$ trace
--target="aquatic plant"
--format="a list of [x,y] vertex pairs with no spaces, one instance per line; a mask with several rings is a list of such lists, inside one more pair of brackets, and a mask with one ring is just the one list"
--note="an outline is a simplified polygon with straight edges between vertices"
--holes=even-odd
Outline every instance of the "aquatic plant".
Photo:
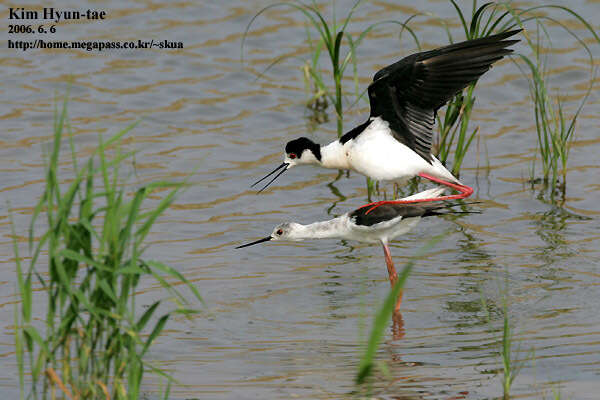
[[[395,310],[396,302],[415,263],[415,261],[422,257],[438,243],[446,234],[434,237],[426,243],[408,263],[404,267],[398,276],[399,277],[375,315],[369,337],[362,357],[359,363],[358,371],[355,380],[357,384],[362,384],[372,375],[375,364],[375,356],[385,330]],[[380,369],[385,370],[384,364],[380,364]]]
[[[254,21],[262,14],[271,8],[285,6],[290,7],[302,13],[306,20],[318,33],[317,43],[312,39],[309,28],[307,31],[307,42],[309,46],[310,61],[305,63],[302,68],[305,79],[312,79],[315,89],[314,100],[324,96],[334,105],[337,123],[337,133],[339,138],[343,133],[343,87],[342,80],[348,66],[352,64],[355,87],[355,94],[358,100],[365,92],[359,93],[358,88],[358,77],[356,65],[356,49],[363,41],[368,33],[378,26],[385,24],[399,24],[409,32],[418,44],[418,40],[412,29],[397,21],[385,21],[372,24],[353,37],[346,29],[351,21],[355,11],[364,0],[357,0],[353,5],[344,19],[340,21],[336,20],[335,7],[335,2],[332,3],[332,21],[328,22],[326,18],[314,0],[310,5],[297,0],[288,2],[279,2],[265,7],[255,14],[247,26],[242,39],[242,51],[247,36]],[[329,89],[320,71],[320,58],[325,49],[331,65],[331,76],[333,83],[333,91]],[[286,58],[277,58],[267,69],[280,62]],[[342,45],[347,42],[347,51],[342,56]]]
[[[567,162],[575,134],[577,120],[592,90],[595,74],[593,68],[594,62],[592,54],[585,42],[580,40],[581,45],[588,53],[590,65],[590,77],[587,90],[573,114],[567,116],[559,90],[554,98],[550,93],[547,63],[547,56],[542,55],[544,44],[544,36],[550,43],[550,37],[545,27],[538,22],[535,41],[527,35],[527,42],[533,53],[532,57],[519,54],[520,59],[526,64],[526,70],[517,64],[523,74],[529,78],[529,84],[530,96],[533,103],[538,147],[542,169],[542,180],[544,187],[549,189],[551,201],[555,201],[555,194],[560,191],[563,202],[566,194]],[[534,160],[531,171],[531,182],[533,187],[536,181]],[[530,75],[526,72],[528,68]],[[558,180],[560,175],[562,181]]]
[[365,351],[360,361],[358,371],[356,378],[356,384],[362,384],[372,373],[372,369],[375,363],[375,357],[377,349],[394,311],[397,299],[415,262],[411,261],[404,266],[398,277],[397,281],[391,289],[380,308],[377,312],[375,316]]
[[[98,146],[85,165],[78,166],[73,141],[69,135],[73,170],[67,177],[59,175],[59,155],[65,129],[70,131],[67,118],[67,102],[65,97],[61,112],[55,111],[53,140],[45,171],[45,189],[33,212],[29,232],[30,263],[26,269],[22,263],[17,242],[16,228],[12,225],[20,304],[15,310],[15,341],[22,400],[25,396],[25,373],[31,378],[30,398],[44,397],[78,399],[138,399],[144,372],[152,372],[167,380],[171,377],[143,359],[173,313],[189,314],[195,311],[186,306],[187,300],[174,286],[181,283],[186,286],[197,300],[201,301],[200,292],[177,270],[158,261],[143,258],[144,242],[157,218],[170,206],[183,183],[161,182],[146,184],[129,194],[120,180],[120,170],[133,153],[122,151],[120,140],[137,124],[132,124],[106,140],[99,135]],[[136,300],[141,281],[151,277],[169,293],[176,307],[165,313],[162,299],[155,301],[140,314]],[[162,192],[162,198],[152,206],[146,206],[144,201],[157,192]],[[43,215],[47,229],[42,233],[33,231]],[[45,303],[46,315],[39,315]],[[41,267],[47,259],[47,268]]]
[[[502,328],[502,336],[499,340],[500,346],[499,352],[501,357],[503,376],[502,374],[503,400],[510,400],[510,390],[515,379],[524,366],[526,361],[533,358],[533,350],[523,359],[519,361],[514,359],[514,354],[520,354],[520,346],[517,347],[516,351],[513,351],[514,343],[514,336],[513,329],[511,325],[508,302],[509,300],[508,290],[509,286],[508,281],[508,272],[506,270],[504,286],[501,290],[502,302],[502,306],[501,310],[503,319]],[[486,314],[487,321],[490,327],[493,325],[491,316],[489,312],[488,306],[482,291],[481,296],[482,307]]]

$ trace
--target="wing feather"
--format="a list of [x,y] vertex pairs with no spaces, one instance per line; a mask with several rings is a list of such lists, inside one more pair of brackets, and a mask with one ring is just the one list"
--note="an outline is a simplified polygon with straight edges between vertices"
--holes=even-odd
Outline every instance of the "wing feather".
[[489,70],[492,64],[513,51],[506,48],[514,44],[519,40],[503,40],[521,31],[515,30],[483,38],[459,43],[432,50],[411,55],[378,71],[368,89],[371,109],[371,117],[381,117],[388,122],[395,138],[412,149],[427,161],[431,162],[431,148],[433,127],[437,110],[463,89]]

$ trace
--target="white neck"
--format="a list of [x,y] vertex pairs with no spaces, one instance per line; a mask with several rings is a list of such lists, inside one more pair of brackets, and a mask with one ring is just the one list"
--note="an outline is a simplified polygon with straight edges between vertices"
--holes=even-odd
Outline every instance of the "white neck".
[[346,152],[342,144],[337,140],[327,145],[321,147],[321,162],[322,166],[326,168],[339,169],[350,169],[350,167],[346,156]]
[[347,216],[338,217],[331,220],[312,223],[307,225],[295,224],[293,232],[289,234],[289,239],[296,240],[330,238],[344,238],[348,230],[348,225]]

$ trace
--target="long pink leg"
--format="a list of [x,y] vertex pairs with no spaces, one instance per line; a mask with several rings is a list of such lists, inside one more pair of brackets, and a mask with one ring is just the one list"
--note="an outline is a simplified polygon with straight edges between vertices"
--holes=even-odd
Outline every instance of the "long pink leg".
[[454,189],[460,192],[460,194],[443,196],[431,198],[408,200],[392,200],[375,202],[364,205],[358,208],[371,207],[365,214],[369,213],[374,209],[385,204],[411,204],[425,202],[440,201],[462,199],[470,196],[475,191],[471,187],[450,182],[440,179],[424,173],[420,173],[419,176]]
[[[398,276],[392,260],[391,253],[387,243],[382,243],[386,262],[387,267],[389,276],[390,283],[393,289],[396,282],[397,282]],[[395,312],[399,311],[402,300],[402,289],[399,293],[395,308]]]

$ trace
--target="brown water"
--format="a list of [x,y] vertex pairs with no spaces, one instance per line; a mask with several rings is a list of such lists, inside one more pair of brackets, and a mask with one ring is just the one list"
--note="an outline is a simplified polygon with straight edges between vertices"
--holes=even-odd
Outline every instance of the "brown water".
[[[86,159],[100,132],[106,136],[143,116],[142,123],[132,132],[130,145],[139,151],[133,186],[161,178],[179,179],[199,164],[194,183],[157,224],[146,256],[174,265],[198,286],[208,305],[206,312],[191,321],[174,319],[149,356],[182,382],[173,391],[173,398],[339,398],[353,395],[353,380],[372,314],[389,289],[380,247],[339,241],[269,244],[236,251],[233,246],[267,235],[277,223],[290,219],[304,223],[331,218],[362,204],[366,200],[364,178],[353,174],[334,182],[337,172],[306,168],[293,169],[259,197],[248,186],[280,162],[283,142],[302,135],[327,143],[336,136],[332,109],[328,122],[315,127],[303,103],[305,96],[299,66],[306,57],[302,15],[280,8],[258,19],[247,42],[244,69],[239,63],[241,35],[251,16],[269,1],[151,3],[130,1],[101,4],[110,17],[103,23],[59,23],[55,40],[182,40],[184,50],[78,51],[20,51],[1,48],[0,212],[0,317],[4,322],[0,337],[1,392],[12,398],[18,393],[12,332],[15,277],[8,216],[11,211],[21,235],[25,235],[33,207],[42,191],[43,162],[51,132],[54,95],[63,93],[71,76],[70,116],[81,160]],[[506,292],[515,333],[515,357],[526,361],[513,385],[513,394],[529,398],[551,398],[553,388],[561,391],[563,398],[596,399],[600,390],[600,255],[598,134],[600,97],[594,92],[578,125],[576,141],[570,156],[567,195],[564,208],[553,207],[539,190],[531,190],[527,183],[537,143],[526,83],[510,60],[499,64],[479,82],[474,123],[481,127],[481,134],[466,158],[461,177],[464,183],[475,187],[482,213],[459,218],[423,221],[416,229],[393,244],[392,251],[398,266],[407,261],[430,236],[446,233],[443,241],[417,265],[408,282],[403,305],[404,337],[395,341],[389,329],[377,357],[388,365],[391,377],[376,379],[372,394],[386,398],[490,398],[502,395],[500,355],[502,293]],[[555,85],[570,98],[582,98],[588,75],[585,56],[566,33],[556,34],[552,59]],[[396,28],[388,27],[372,34],[359,50],[360,86],[365,87],[375,70],[414,50],[408,39],[399,44]],[[374,1],[361,7],[349,31],[358,32],[369,24],[384,19],[402,20],[415,11],[414,6],[398,6],[393,2]],[[446,43],[446,35],[434,20],[422,18],[417,30],[427,48]],[[598,25],[599,2],[578,0],[568,4]],[[363,121],[368,111],[365,102],[346,113],[346,128]],[[452,17],[452,7],[445,2],[431,0],[421,9]],[[276,57],[287,54],[296,56],[271,69],[264,80],[255,78]],[[140,302],[146,305],[165,294],[153,285],[143,291]],[[480,301],[480,291],[491,306],[493,322],[490,327]],[[0,13],[4,43],[7,38],[8,5]],[[150,399],[158,389],[158,382],[145,385]],[[351,3],[338,0],[339,16]],[[95,1],[80,8],[100,8]]]

